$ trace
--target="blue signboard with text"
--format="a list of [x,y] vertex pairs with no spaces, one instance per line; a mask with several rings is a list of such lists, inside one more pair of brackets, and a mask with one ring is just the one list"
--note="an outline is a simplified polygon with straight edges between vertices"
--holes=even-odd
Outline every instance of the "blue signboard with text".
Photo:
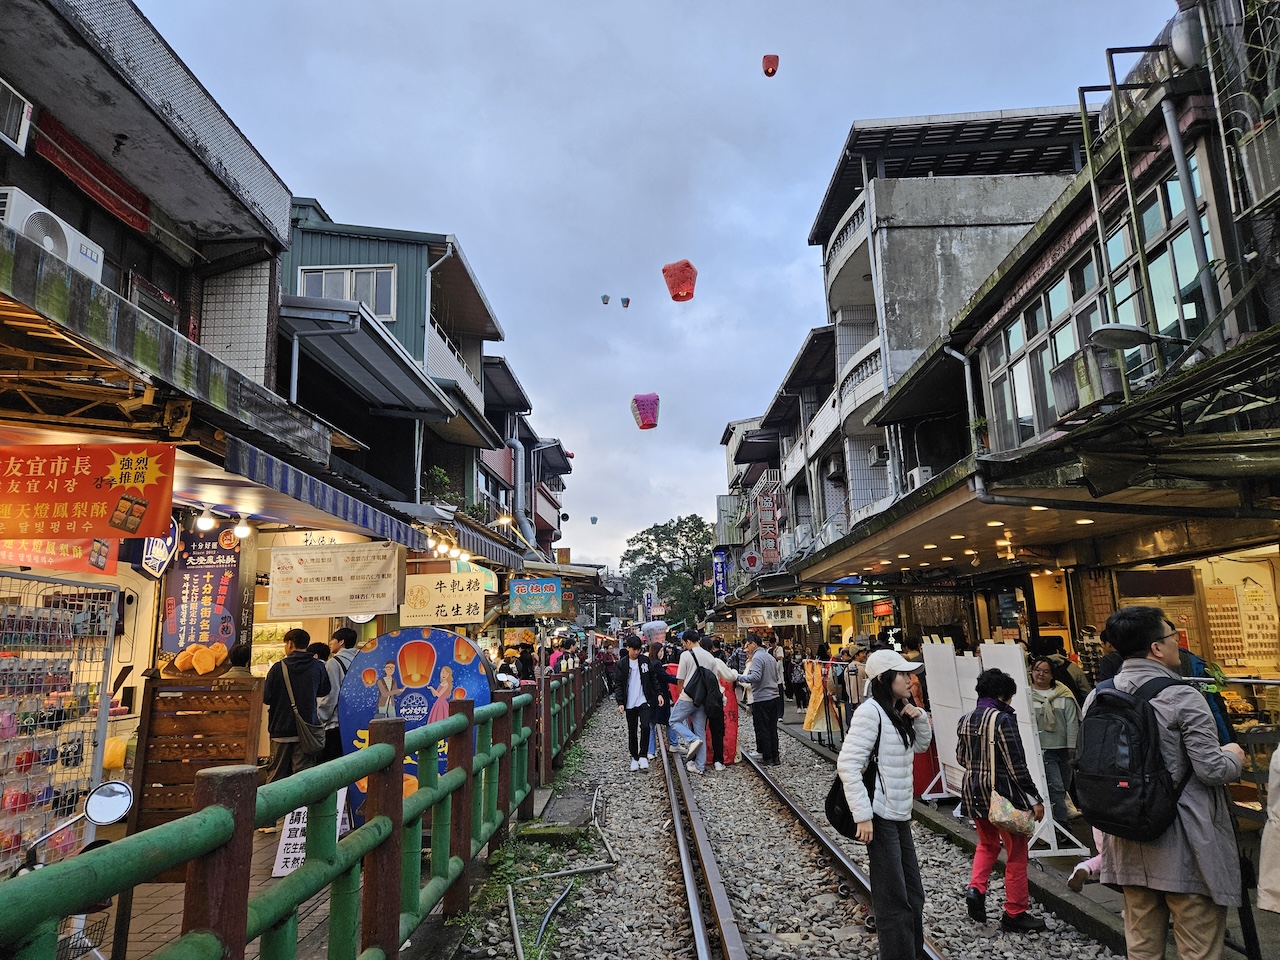
[[532,579],[510,580],[509,585],[510,615],[518,615],[549,616],[561,613],[562,601],[562,590],[560,578],[530,578]]

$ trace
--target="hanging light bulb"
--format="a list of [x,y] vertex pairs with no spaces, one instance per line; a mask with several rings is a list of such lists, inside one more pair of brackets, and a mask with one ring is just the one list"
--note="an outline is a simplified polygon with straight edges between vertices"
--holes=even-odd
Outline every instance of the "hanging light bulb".
[[196,521],[196,526],[199,531],[206,532],[210,531],[216,526],[217,520],[210,507],[206,506]]
[[461,552],[459,548],[453,546],[448,552],[449,557],[452,559],[457,559],[461,557]]
[[233,531],[236,537],[240,539],[245,539],[251,535],[252,529],[245,515],[240,514]]
[[466,563],[471,560],[471,555],[463,550],[458,558],[461,562]]

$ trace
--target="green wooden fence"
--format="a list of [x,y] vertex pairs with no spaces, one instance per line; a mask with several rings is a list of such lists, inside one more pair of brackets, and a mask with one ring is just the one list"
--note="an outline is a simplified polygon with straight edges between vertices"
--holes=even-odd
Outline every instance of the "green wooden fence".
[[[504,842],[511,821],[533,816],[533,748],[537,747],[537,782],[544,785],[605,690],[603,669],[592,665],[542,680],[539,698],[510,691],[494,692],[492,704],[475,709],[473,701],[453,701],[448,718],[406,733],[403,719],[372,720],[367,748],[259,788],[256,766],[206,768],[197,775],[192,814],[0,884],[0,955],[26,960],[55,960],[60,922],[175,867],[187,864],[182,933],[155,955],[166,960],[240,960],[246,944],[258,939],[262,956],[290,960],[296,955],[298,907],[327,888],[330,897],[328,960],[396,958],[399,946],[438,904],[447,916],[469,910],[469,889],[463,874],[484,846]],[[270,826],[301,805],[309,808],[305,863],[253,897],[248,895],[254,827]],[[367,777],[364,824],[337,840],[337,790]],[[405,794],[405,754],[434,757],[443,743],[447,754],[446,772],[440,775],[437,763],[419,763],[415,790]],[[113,957],[123,958],[125,920],[118,927]],[[424,835],[430,837],[430,859],[423,868]]]

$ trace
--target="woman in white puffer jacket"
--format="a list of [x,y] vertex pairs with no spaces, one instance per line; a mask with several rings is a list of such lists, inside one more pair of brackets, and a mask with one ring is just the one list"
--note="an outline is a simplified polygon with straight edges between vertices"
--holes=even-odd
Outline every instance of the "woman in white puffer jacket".
[[[933,737],[928,715],[910,701],[909,673],[920,669],[924,664],[908,661],[892,650],[879,650],[869,656],[863,668],[870,681],[870,696],[854,713],[849,730],[844,739],[837,766],[852,816],[857,824],[857,840],[868,845],[872,901],[877,930],[880,960],[914,960],[924,951],[922,914],[925,898],[911,831],[915,754],[927,751]],[[874,759],[878,767],[870,785],[875,796],[869,796],[864,777]]]

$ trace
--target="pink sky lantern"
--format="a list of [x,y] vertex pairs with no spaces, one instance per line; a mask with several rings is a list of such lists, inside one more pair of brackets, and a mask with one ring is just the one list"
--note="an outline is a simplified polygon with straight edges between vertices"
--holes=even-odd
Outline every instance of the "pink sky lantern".
[[629,307],[630,301],[630,297],[622,297],[620,303],[621,301],[621,306],[625,309]]
[[631,410],[638,426],[642,431],[655,428],[658,420],[659,402],[659,396],[655,393],[633,395],[631,403]]
[[665,265],[661,270],[672,299],[678,302],[686,301],[693,298],[697,274],[696,269],[689,260],[681,260],[677,262]]
[[762,62],[763,71],[766,77],[773,77],[777,72],[779,64],[779,55],[764,55]]

